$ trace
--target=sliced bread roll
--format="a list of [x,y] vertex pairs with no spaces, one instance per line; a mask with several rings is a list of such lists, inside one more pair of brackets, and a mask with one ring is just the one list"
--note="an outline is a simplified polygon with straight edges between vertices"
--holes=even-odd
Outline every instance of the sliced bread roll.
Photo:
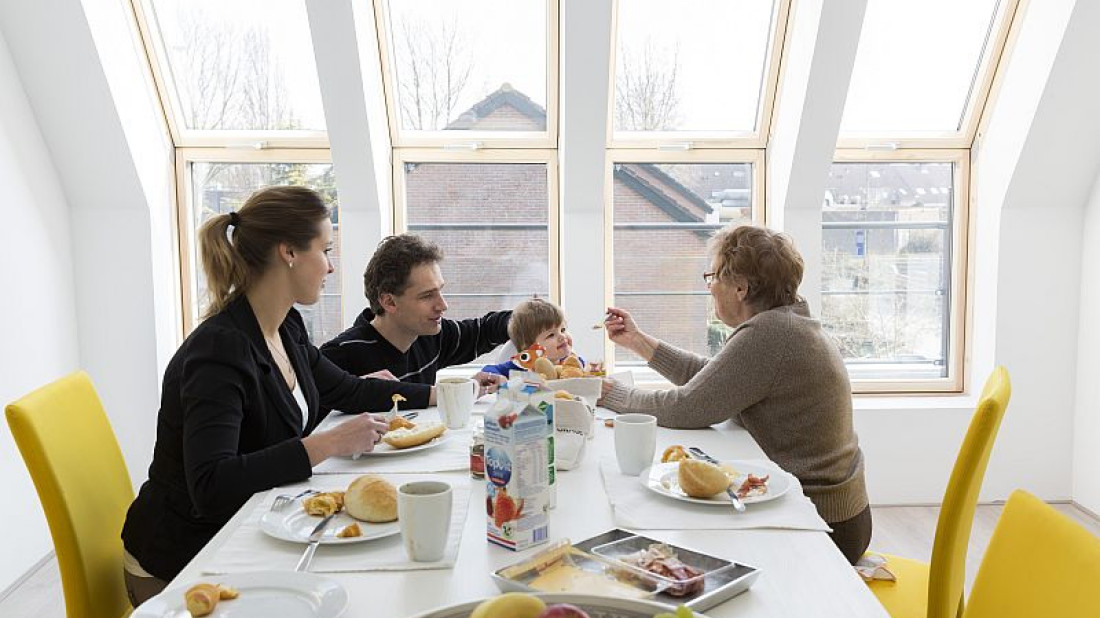
[[374,523],[379,523],[397,520],[397,497],[395,487],[380,476],[372,474],[367,474],[357,478],[349,485],[344,497],[344,508],[347,513],[358,520]]
[[680,486],[687,495],[698,498],[706,498],[724,491],[730,485],[730,480],[727,474],[718,466],[705,461],[693,459],[684,459],[679,462],[678,479]]
[[403,449],[421,445],[441,435],[446,431],[446,427],[439,423],[423,423],[411,428],[404,428],[387,432],[383,438],[383,441],[397,449]]

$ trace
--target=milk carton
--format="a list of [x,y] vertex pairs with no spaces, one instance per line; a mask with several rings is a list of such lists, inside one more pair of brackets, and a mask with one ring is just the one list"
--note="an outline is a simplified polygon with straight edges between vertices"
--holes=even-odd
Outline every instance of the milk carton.
[[548,537],[548,510],[551,506],[551,485],[553,466],[549,446],[553,431],[553,406],[539,401],[532,402],[530,394],[538,388],[514,382],[499,392],[497,401],[485,415],[484,439],[485,443],[487,533],[488,541],[506,548],[519,551],[546,541]]

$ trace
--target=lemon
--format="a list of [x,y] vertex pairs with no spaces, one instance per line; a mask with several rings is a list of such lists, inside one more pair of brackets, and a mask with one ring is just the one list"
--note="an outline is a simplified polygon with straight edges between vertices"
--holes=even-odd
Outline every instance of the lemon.
[[478,605],[469,618],[536,618],[547,607],[541,599],[528,594],[516,592],[510,592],[487,600]]

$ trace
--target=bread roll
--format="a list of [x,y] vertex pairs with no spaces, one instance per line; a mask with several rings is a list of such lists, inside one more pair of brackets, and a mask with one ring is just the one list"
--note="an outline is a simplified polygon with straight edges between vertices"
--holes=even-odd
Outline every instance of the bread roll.
[[220,599],[220,593],[217,586],[209,583],[201,583],[193,586],[185,592],[185,602],[188,612],[194,617],[199,617],[208,615],[214,611]]
[[344,497],[344,505],[346,513],[359,520],[374,523],[390,522],[397,519],[397,497],[395,487],[380,476],[369,474],[356,478],[349,486]]
[[687,495],[698,498],[706,498],[724,491],[730,485],[730,480],[726,473],[718,466],[705,461],[692,459],[686,459],[679,462],[678,480],[680,486]]
[[446,431],[446,427],[439,423],[424,423],[415,427],[399,429],[386,433],[383,439],[386,443],[398,449],[408,448],[421,445],[441,435]]

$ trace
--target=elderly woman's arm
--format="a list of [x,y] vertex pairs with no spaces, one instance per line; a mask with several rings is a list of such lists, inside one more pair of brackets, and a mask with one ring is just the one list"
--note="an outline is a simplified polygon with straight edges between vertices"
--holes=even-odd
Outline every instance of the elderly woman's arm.
[[[745,324],[717,355],[698,370],[688,382],[681,386],[664,390],[647,390],[627,387],[613,382],[600,400],[601,405],[618,412],[640,412],[655,415],[660,425],[675,428],[701,428],[738,417],[740,412],[763,399],[771,391],[780,371],[786,345],[778,345],[773,332],[762,336],[752,324]],[[675,372],[685,372],[692,366],[694,355],[687,354],[677,357],[670,348],[669,364],[678,359],[684,364]],[[663,344],[654,360],[663,352]]]

